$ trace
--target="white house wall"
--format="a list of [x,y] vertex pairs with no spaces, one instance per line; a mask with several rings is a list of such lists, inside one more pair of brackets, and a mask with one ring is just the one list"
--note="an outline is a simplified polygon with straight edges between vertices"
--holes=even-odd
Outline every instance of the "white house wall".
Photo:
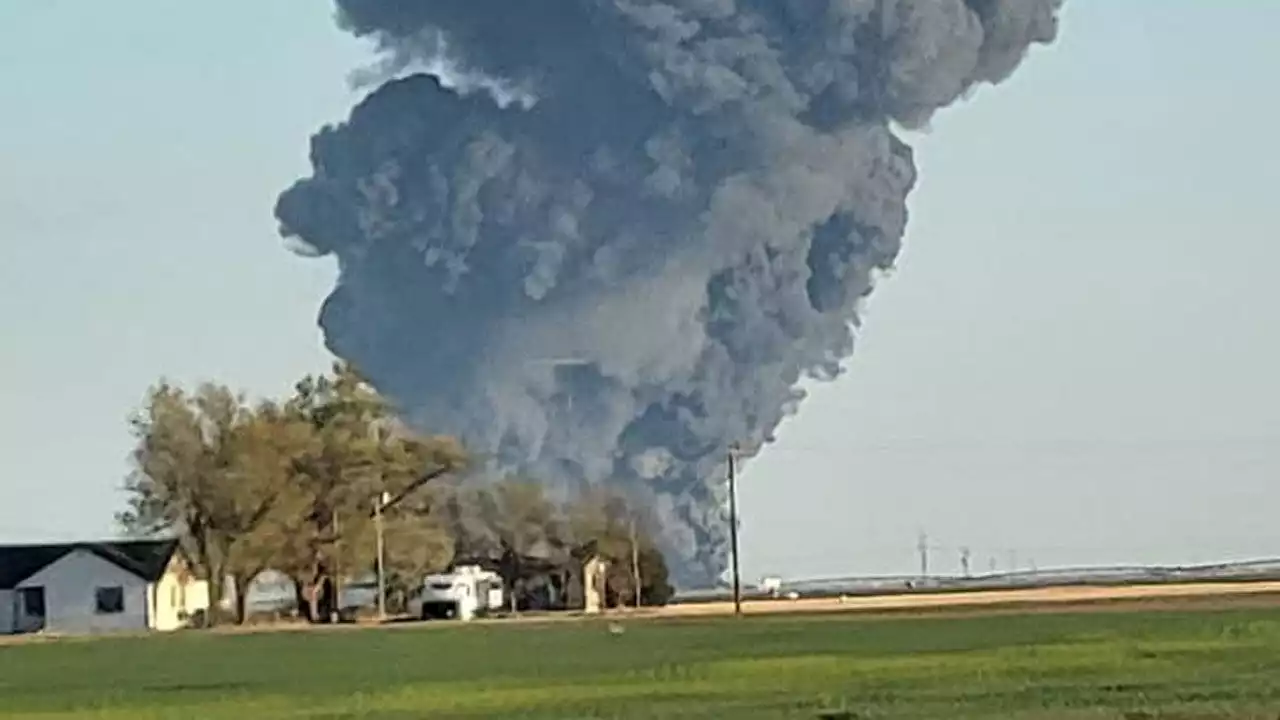
[[[148,585],[143,579],[87,550],[74,550],[21,583],[19,587],[41,587],[45,589],[46,631],[61,634],[86,634],[103,632],[143,630],[148,628]],[[96,609],[96,588],[117,586],[123,588],[124,612],[116,614],[97,614]]]
[[15,610],[16,596],[14,592],[6,590],[0,590],[0,634],[10,634],[15,632],[14,619],[13,615]]
[[170,570],[154,587],[153,597],[155,602],[151,628],[162,631],[176,630],[185,626],[189,617],[198,611],[207,610],[209,606],[209,595],[207,582],[191,580],[183,583],[181,574],[175,570]]

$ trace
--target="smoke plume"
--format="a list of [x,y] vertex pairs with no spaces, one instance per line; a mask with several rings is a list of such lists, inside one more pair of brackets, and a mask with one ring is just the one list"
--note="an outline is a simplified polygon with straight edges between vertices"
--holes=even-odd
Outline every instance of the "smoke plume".
[[834,379],[853,349],[861,302],[899,253],[915,171],[911,150],[894,131],[918,126],[981,83],[999,83],[1016,69],[1031,45],[1054,40],[1061,0],[337,0],[341,27],[377,43],[382,60],[360,78],[376,86],[343,123],[325,127],[311,139],[312,174],[282,193],[275,210],[284,236],[339,260],[341,279],[319,313],[330,350],[356,363],[417,425],[462,436],[471,450],[501,468],[568,490],[584,484],[616,483],[645,496],[665,523],[665,541],[677,584],[703,585],[718,579],[726,558],[724,458],[731,441],[758,449],[803,400],[802,378]]

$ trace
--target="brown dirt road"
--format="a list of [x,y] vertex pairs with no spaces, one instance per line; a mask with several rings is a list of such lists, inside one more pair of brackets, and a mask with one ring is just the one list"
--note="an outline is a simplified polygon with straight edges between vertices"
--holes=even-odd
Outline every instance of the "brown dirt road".
[[[1149,601],[1226,600],[1248,599],[1269,600],[1280,608],[1280,581],[1231,582],[1115,586],[1083,586],[946,592],[942,593],[907,593],[887,595],[765,600],[748,600],[743,602],[743,613],[754,615],[792,613],[916,611],[949,609],[964,610],[1005,607],[1021,608],[1088,605],[1104,603],[1143,604]],[[652,614],[661,617],[700,617],[733,614],[733,604],[728,601],[668,606]]]

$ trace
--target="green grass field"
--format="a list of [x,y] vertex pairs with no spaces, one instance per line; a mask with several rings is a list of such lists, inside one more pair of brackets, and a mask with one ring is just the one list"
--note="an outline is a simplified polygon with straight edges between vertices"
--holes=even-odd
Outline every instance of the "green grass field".
[[165,637],[82,640],[0,646],[0,717],[204,720],[282,718],[538,718],[566,720],[577,718],[834,718],[842,708],[859,718],[1275,718],[1280,714],[1280,608],[1210,611],[1032,613],[958,617],[779,616],[742,619],[632,621],[616,636],[600,622],[527,623],[233,635],[191,633]]

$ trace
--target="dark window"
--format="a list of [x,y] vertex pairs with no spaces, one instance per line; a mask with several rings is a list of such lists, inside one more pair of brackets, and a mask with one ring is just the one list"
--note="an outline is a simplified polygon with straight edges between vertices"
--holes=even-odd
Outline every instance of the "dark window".
[[21,588],[20,594],[22,613],[26,618],[41,618],[45,617],[45,593],[43,587]]
[[96,612],[99,614],[118,614],[124,612],[124,595],[122,587],[117,586],[115,587],[105,587],[97,588],[95,593],[96,605]]

